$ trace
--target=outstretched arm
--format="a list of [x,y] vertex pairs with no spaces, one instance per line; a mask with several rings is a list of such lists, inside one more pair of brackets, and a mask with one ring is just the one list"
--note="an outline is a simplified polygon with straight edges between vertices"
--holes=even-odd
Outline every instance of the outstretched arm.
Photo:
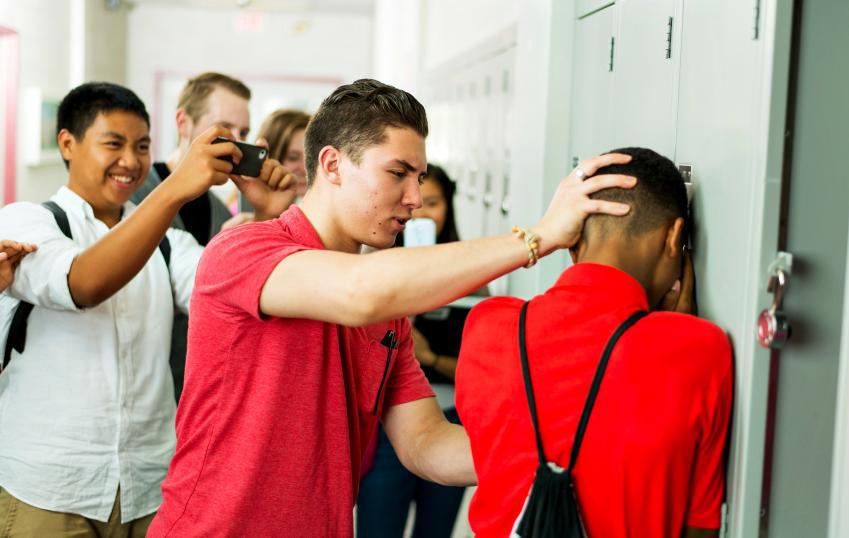
[[35,245],[23,243],[19,243],[11,240],[0,240],[0,292],[4,291],[11,286],[14,276],[14,272],[23,257],[38,249]]
[[[357,255],[331,251],[309,250],[290,255],[278,264],[267,280],[260,298],[260,311],[270,316],[314,319],[350,326],[359,326],[398,318],[441,306],[498,277],[526,264],[528,260],[528,252],[523,241],[507,234],[499,236],[412,249],[390,249],[365,255]],[[607,175],[582,180],[573,173],[561,182],[545,215],[532,229],[540,238],[540,256],[575,244],[579,238],[585,217],[597,213],[624,215],[630,210],[626,205],[588,198],[591,193],[611,187],[629,188],[635,184],[635,178],[618,175]],[[627,162],[631,156],[608,154],[591,159],[580,166],[589,176],[606,165]]]
[[205,192],[213,185],[222,184],[228,180],[233,164],[218,158],[227,155],[238,161],[242,154],[234,144],[212,144],[212,140],[229,132],[225,129],[217,126],[204,131],[192,144],[188,153],[173,173],[150,193],[131,215],[119,223],[94,244],[80,253],[72,263],[68,277],[68,286],[74,302],[77,306],[88,307],[96,305],[107,299],[127,284],[144,266],[162,239],[170,224],[182,205]]

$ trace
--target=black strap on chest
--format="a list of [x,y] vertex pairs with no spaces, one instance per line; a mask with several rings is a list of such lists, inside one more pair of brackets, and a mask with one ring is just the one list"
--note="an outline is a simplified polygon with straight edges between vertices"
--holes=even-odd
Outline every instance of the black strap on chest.
[[[16,308],[13,315],[6,341],[0,373],[6,368],[11,358],[11,353],[13,349],[19,353],[23,353],[25,351],[28,319],[34,305],[25,301],[21,301]],[[52,201],[46,201],[41,204],[51,212],[58,227],[67,238],[73,240],[72,234],[67,214],[59,205]],[[166,235],[159,244],[159,248],[170,274],[171,245]]]
[[564,470],[546,459],[528,360],[526,337],[526,320],[529,301],[521,307],[519,323],[519,345],[522,370],[527,399],[536,440],[539,464],[533,486],[521,521],[517,530],[518,534],[524,538],[530,537],[565,536],[583,536],[583,528],[577,504],[577,498],[572,476],[593,407],[612,352],[621,336],[638,321],[648,314],[644,311],[638,311],[629,316],[615,331],[606,344],[589,391],[574,437],[568,467]]

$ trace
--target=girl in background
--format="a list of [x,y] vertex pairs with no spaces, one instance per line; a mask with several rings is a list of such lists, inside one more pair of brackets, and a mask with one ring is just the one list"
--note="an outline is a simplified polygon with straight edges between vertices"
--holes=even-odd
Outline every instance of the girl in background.
[[[377,444],[372,465],[361,481],[357,505],[357,536],[365,538],[401,538],[406,525],[411,503],[415,503],[415,520],[413,526],[412,538],[450,538],[463,498],[464,488],[444,486],[424,480],[409,472],[399,461],[383,429],[379,427]],[[469,310],[444,307],[416,316],[413,326],[414,352],[435,392],[439,403],[449,421],[460,424],[454,404],[454,376],[463,328]],[[422,207],[413,212],[413,218],[431,218],[436,226],[436,243],[444,243],[459,240],[455,223],[453,201],[455,185],[442,168],[430,164],[421,187]],[[403,237],[399,236],[395,246],[403,246]]]

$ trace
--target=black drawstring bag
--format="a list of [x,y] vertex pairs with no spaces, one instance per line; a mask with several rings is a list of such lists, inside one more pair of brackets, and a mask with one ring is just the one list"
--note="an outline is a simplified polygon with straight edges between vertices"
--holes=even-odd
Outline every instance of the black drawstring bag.
[[580,513],[572,474],[595,400],[611,353],[622,334],[648,313],[644,311],[635,312],[618,327],[607,343],[593,379],[574,438],[568,468],[564,469],[546,460],[541,436],[527,355],[525,328],[526,313],[529,302],[525,302],[520,312],[519,327],[519,347],[525,388],[535,434],[539,463],[531,491],[516,531],[521,538],[584,538],[586,533]]

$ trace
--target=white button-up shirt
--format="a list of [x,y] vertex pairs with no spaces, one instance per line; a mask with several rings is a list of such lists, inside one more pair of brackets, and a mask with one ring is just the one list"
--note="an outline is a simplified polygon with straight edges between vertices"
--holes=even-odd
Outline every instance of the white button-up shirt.
[[[175,407],[173,382],[169,366],[169,352],[174,305],[187,313],[195,272],[202,248],[189,233],[172,229],[166,233],[171,245],[170,272],[158,248],[141,271],[126,286],[102,304],[82,310],[74,306],[67,280],[73,258],[110,231],[104,223],[95,218],[90,204],[64,186],[51,199],[67,212],[73,240],[65,238],[48,209],[33,203],[15,203],[0,209],[0,236],[39,245],[38,251],[26,257],[17,270],[12,287],[0,296],[0,353],[4,349],[11,314],[19,299],[35,305],[29,317],[25,351],[21,355],[13,350],[8,367],[0,375],[0,486],[20,500],[43,509],[72,513],[107,522],[120,483],[122,520],[126,522],[154,512],[161,503],[160,486],[175,448]],[[128,215],[136,206],[127,202],[123,214]]]

